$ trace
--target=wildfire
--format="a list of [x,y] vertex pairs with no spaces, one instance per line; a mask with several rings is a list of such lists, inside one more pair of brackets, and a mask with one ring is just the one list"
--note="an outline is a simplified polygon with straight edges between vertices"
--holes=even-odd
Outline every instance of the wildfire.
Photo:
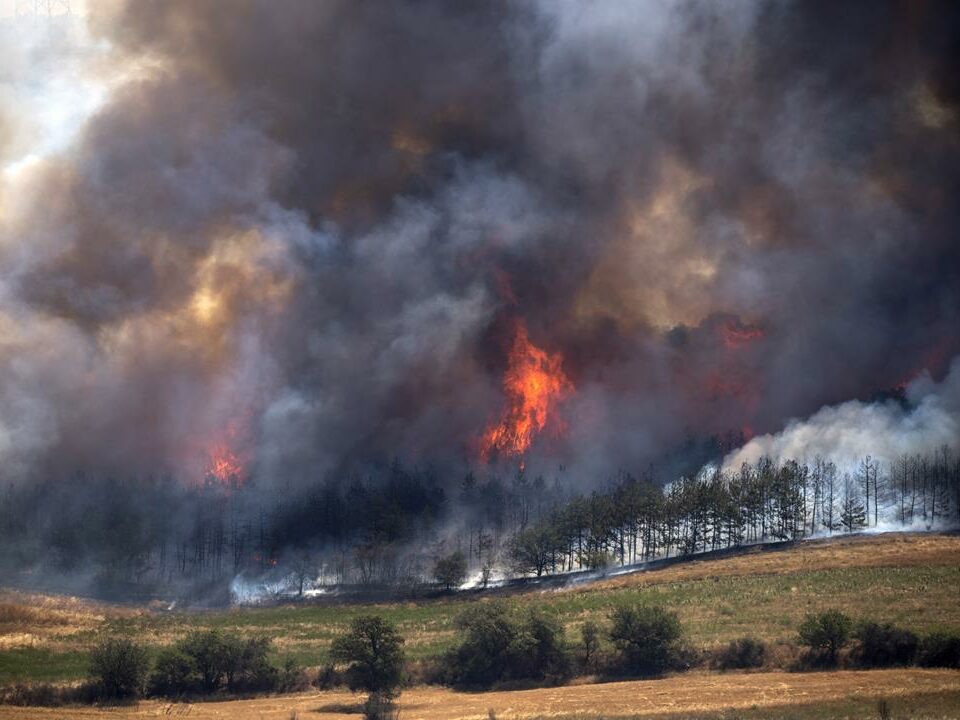
[[205,475],[208,481],[214,481],[226,486],[237,486],[245,481],[250,459],[249,453],[241,449],[249,446],[248,417],[245,413],[240,413],[227,423],[226,429],[208,445],[205,451],[206,458]]
[[753,325],[745,324],[738,321],[725,323],[721,327],[721,331],[725,348],[734,349],[746,344],[762,339],[765,335],[764,331],[759,327]]
[[240,481],[243,471],[243,466],[236,454],[226,446],[218,446],[211,454],[210,465],[208,469],[208,475],[224,485]]
[[507,404],[498,423],[487,428],[479,442],[479,456],[485,463],[494,455],[521,456],[526,452],[535,436],[544,429],[553,413],[557,404],[573,392],[574,386],[562,370],[562,356],[558,353],[551,354],[532,344],[524,322],[518,320],[503,382]]

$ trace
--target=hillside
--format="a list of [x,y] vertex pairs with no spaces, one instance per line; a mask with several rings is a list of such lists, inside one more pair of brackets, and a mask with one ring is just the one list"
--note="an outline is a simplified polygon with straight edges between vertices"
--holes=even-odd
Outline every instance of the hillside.
[[[505,601],[523,606],[534,604],[557,616],[571,633],[590,617],[602,618],[617,604],[640,602],[663,604],[677,611],[693,645],[708,648],[748,633],[773,644],[791,638],[805,613],[826,608],[840,608],[852,616],[894,623],[918,632],[960,628],[960,537],[955,535],[887,534],[807,542],[775,552],[752,548],[737,556],[687,562],[656,570],[615,577],[557,590],[528,590],[506,596]],[[452,620],[462,609],[484,595],[457,596],[421,602],[366,605],[294,605],[195,612],[100,604],[78,599],[7,592],[0,595],[0,684],[25,680],[67,681],[82,677],[86,668],[85,653],[102,631],[128,636],[155,649],[195,628],[224,628],[249,636],[266,635],[273,638],[277,655],[313,667],[326,662],[329,642],[359,613],[375,612],[396,623],[407,640],[408,653],[413,659],[433,658],[452,643]]]

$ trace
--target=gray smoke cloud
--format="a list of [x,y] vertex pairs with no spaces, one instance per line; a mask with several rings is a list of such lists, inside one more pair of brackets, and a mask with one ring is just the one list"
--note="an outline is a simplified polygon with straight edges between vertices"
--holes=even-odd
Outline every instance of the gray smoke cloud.
[[960,446],[960,359],[954,361],[946,378],[938,384],[927,374],[910,383],[906,389],[907,404],[891,400],[885,402],[865,403],[856,400],[821,409],[807,419],[790,421],[783,431],[754,438],[724,459],[722,470],[736,472],[743,463],[752,464],[765,457],[778,462],[793,460],[812,462],[817,456],[830,459],[842,472],[855,473],[858,465],[864,458],[871,457],[888,470],[899,457],[916,455],[932,457],[943,447],[956,451]]
[[543,432],[527,455],[530,469],[576,468],[583,483],[660,460],[692,435],[776,432],[788,419],[902,384],[925,370],[939,378],[960,348],[960,246],[956,243],[958,172],[957,11],[947,4],[846,3],[831,8],[791,2],[502,3],[193,1],[92,2],[80,29],[43,45],[48,58],[79,57],[73,82],[100,88],[69,140],[22,163],[33,141],[19,117],[30,94],[14,61],[45,78],[62,70],[32,63],[0,43],[0,278],[0,474],[15,481],[87,468],[122,474],[163,471],[196,483],[222,448],[263,482],[300,485],[329,473],[393,457],[458,472],[475,461],[472,444],[503,407],[502,377],[515,321],[525,322],[535,345],[560,355],[576,391],[558,408],[567,432]]

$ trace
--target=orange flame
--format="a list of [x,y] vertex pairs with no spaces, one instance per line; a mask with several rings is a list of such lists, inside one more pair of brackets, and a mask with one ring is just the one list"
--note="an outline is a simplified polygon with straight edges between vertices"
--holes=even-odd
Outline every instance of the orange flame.
[[521,456],[527,451],[533,439],[547,424],[557,404],[573,392],[574,386],[562,370],[562,357],[559,353],[551,354],[537,347],[530,342],[527,329],[523,321],[518,321],[503,383],[507,404],[499,422],[487,428],[479,442],[479,455],[484,462],[488,462],[492,455]]
[[725,347],[729,349],[734,349],[765,337],[763,329],[754,325],[746,324],[739,322],[729,322],[721,326],[721,331]]
[[243,466],[236,454],[228,447],[224,445],[219,445],[212,450],[210,465],[208,471],[208,475],[224,485],[240,481],[243,471]]
[[206,453],[207,457],[206,474],[208,480],[215,481],[225,486],[237,486],[244,482],[250,454],[236,449],[248,446],[244,440],[249,435],[245,431],[248,424],[248,418],[243,413],[229,422],[224,432],[208,446]]

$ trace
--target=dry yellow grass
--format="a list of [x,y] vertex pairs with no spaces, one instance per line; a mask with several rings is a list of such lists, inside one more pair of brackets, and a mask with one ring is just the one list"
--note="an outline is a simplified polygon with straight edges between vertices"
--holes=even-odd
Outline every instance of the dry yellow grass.
[[0,594],[0,649],[46,645],[57,639],[95,629],[105,621],[106,617],[102,612],[98,612],[94,604],[76,598],[23,593],[3,590]]
[[[486,720],[491,708],[501,720],[517,720],[540,717],[556,718],[605,715],[642,717],[668,713],[694,714],[751,708],[771,708],[828,702],[851,697],[901,699],[925,693],[952,693],[960,700],[960,671],[904,669],[797,674],[793,673],[719,674],[694,673],[662,679],[528,690],[479,693],[460,693],[438,688],[417,688],[404,693],[400,701],[403,720]],[[166,716],[188,717],[194,720],[220,719],[253,720],[327,719],[348,720],[358,717],[356,708],[361,698],[347,692],[333,691],[256,699],[194,704],[177,704],[149,701],[136,706],[101,709],[91,708],[24,708],[0,707],[0,720],[79,720],[85,718],[124,720]]]
[[772,552],[759,547],[749,548],[734,557],[718,559],[694,560],[655,571],[635,573],[568,588],[564,592],[591,592],[638,586],[644,586],[730,576],[751,576],[850,568],[938,566],[960,566],[960,535],[945,535],[914,533],[889,533],[887,534],[846,537],[807,541],[789,549]]
[[106,604],[72,596],[42,594],[0,589],[0,651],[26,647],[65,650],[83,646],[83,640],[77,641],[75,636],[83,636],[101,630],[109,618],[134,617],[150,613],[149,609]]

